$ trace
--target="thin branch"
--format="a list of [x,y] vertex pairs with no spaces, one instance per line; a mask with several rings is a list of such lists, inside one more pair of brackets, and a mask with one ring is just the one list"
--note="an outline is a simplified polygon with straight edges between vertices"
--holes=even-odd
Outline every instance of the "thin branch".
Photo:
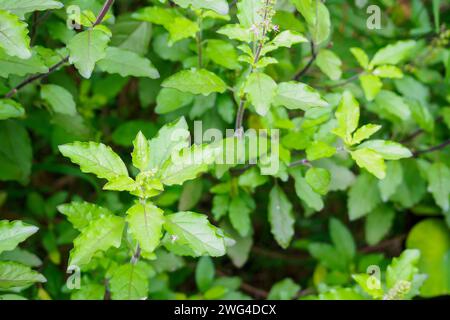
[[69,56],[65,56],[62,60],[51,67],[50,67],[48,72],[31,76],[23,81],[18,85],[9,91],[5,96],[5,98],[10,98],[14,95],[21,89],[37,80],[44,78],[45,78],[58,69],[59,67],[68,62],[69,58]]
[[[61,61],[50,67],[48,72],[35,75],[31,76],[27,78],[15,87],[8,92],[5,96],[5,98],[10,98],[13,96],[21,89],[37,80],[45,78],[57,70],[63,65],[69,61],[69,56],[65,56]],[[101,23],[114,2],[114,0],[107,0],[104,4],[96,20],[93,25],[93,28]]]
[[263,46],[265,41],[265,37],[267,33],[267,24],[265,23],[267,19],[268,13],[269,0],[266,0],[265,6],[266,8],[263,18],[264,24],[263,28],[262,37],[259,44],[257,49],[256,52],[254,60],[254,64],[256,64],[259,60]]
[[[241,282],[241,286],[240,287],[243,291],[248,293],[254,297],[255,298],[267,299],[269,292],[259,288],[257,288],[247,283],[243,282]],[[224,277],[230,276],[227,273],[219,269],[216,269],[218,275]]]
[[404,239],[405,241],[406,235],[401,235],[394,238],[385,240],[377,244],[378,245],[364,247],[359,249],[358,251],[362,253],[384,252],[388,249],[395,250],[401,249]]
[[256,298],[258,297],[264,299],[268,298],[269,292],[266,291],[252,286],[244,282],[242,282],[241,285],[241,289],[246,292],[250,294],[254,297]]
[[97,25],[101,24],[104,18],[110,9],[114,2],[114,0],[107,0],[104,4],[96,20],[93,25],[93,27],[97,26]]
[[311,162],[310,164],[309,160],[305,159],[300,159],[302,160],[298,160],[293,162],[289,164],[290,169],[291,168],[299,166],[304,166],[311,167]]
[[242,135],[242,131],[243,121],[245,110],[246,98],[244,95],[241,99],[238,109],[236,117],[235,128],[236,136],[241,137]]
[[[405,143],[410,141],[416,138],[426,132],[422,129],[418,129],[411,134],[406,137],[402,140],[401,139],[401,143]],[[434,121],[437,123],[439,123],[443,121],[443,117],[441,116],[440,116]]]
[[408,136],[401,140],[401,143],[405,143],[410,141],[414,139],[424,133],[424,130],[422,129],[417,129],[417,130]]
[[305,257],[300,255],[301,254],[297,253],[291,255],[283,252],[275,251],[255,246],[250,250],[254,253],[254,254],[274,259],[289,261],[294,262],[303,262],[305,259]]
[[439,151],[449,146],[450,146],[450,140],[448,140],[438,145],[424,150],[420,150],[416,151],[413,153],[414,157],[418,157],[420,155],[437,151]]
[[317,291],[313,288],[306,288],[302,290],[301,290],[297,293],[293,299],[293,300],[297,300],[302,297],[305,296],[313,294],[317,293],[315,292]]
[[135,252],[132,257],[130,261],[131,264],[135,265],[139,261],[141,254],[141,248],[139,244],[138,243],[135,251]]
[[104,280],[105,291],[103,300],[111,300],[111,296],[109,280],[107,279]]
[[313,40],[310,41],[311,47],[311,57],[306,66],[301,70],[294,76],[294,79],[298,81],[298,80],[306,74],[312,66],[317,57],[317,53],[315,44]]

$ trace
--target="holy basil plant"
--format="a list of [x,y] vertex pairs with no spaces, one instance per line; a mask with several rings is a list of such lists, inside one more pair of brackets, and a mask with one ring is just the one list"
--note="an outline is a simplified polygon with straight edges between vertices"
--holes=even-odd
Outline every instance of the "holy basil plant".
[[438,297],[450,294],[450,53],[449,6],[445,1],[245,0],[145,0],[127,1],[99,0],[0,0],[0,299],[334,299],[380,299],[389,300]]

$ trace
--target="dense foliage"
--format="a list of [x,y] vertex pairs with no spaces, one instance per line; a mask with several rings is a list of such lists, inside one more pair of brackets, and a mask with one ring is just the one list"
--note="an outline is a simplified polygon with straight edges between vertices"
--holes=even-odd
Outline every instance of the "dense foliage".
[[0,0],[0,299],[393,299],[431,298],[450,294],[450,41],[449,1],[429,0],[374,1],[318,0],[120,0]]

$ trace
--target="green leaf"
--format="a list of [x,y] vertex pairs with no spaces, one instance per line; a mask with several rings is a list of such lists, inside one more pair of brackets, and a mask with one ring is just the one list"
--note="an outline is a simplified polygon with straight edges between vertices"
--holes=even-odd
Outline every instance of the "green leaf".
[[208,95],[214,92],[223,93],[227,89],[227,85],[215,74],[211,72],[204,69],[193,69],[189,70],[184,70],[177,73],[171,76],[162,83],[162,87],[176,89],[183,92],[188,92],[194,94],[199,94]]
[[43,262],[42,261],[39,257],[32,253],[26,250],[16,247],[14,250],[10,251],[3,252],[0,256],[0,261],[6,261],[17,262],[30,267],[38,267],[42,266]]
[[217,33],[227,36],[229,39],[242,41],[245,42],[251,42],[252,36],[250,30],[238,24],[229,24],[222,27],[218,30],[217,29]]
[[15,180],[23,183],[27,182],[31,172],[32,160],[32,149],[30,139],[26,130],[16,122],[9,120],[1,121],[0,130],[0,181],[6,181]]
[[174,43],[183,39],[194,37],[199,30],[199,27],[197,23],[190,20],[184,17],[177,17],[168,24],[163,25],[169,32],[170,36],[169,41],[169,45]]
[[327,40],[330,34],[331,30],[331,22],[329,10],[327,8],[322,2],[318,1],[313,1],[315,2],[311,5],[313,14],[314,14],[313,19],[309,19],[305,17],[308,23],[308,27],[312,35],[315,44],[318,45]]
[[331,179],[329,189],[331,191],[346,191],[353,183],[355,179],[355,176],[351,170],[345,166],[335,163],[335,161],[328,159],[324,159],[319,161],[320,166],[325,168],[329,170],[331,174]]
[[137,264],[133,264],[129,263],[122,265],[115,270],[110,280],[110,287],[112,298],[115,300],[143,300],[148,297],[150,272],[151,268],[150,266],[146,265],[142,262],[138,262]]
[[166,185],[182,185],[185,181],[195,179],[199,174],[207,171],[209,166],[215,160],[214,155],[214,151],[206,145],[194,145],[192,147],[181,150],[178,154],[173,154],[166,162],[159,173],[162,183]]
[[133,142],[134,148],[132,154],[132,160],[133,166],[137,168],[141,171],[145,171],[148,166],[150,162],[151,154],[150,145],[148,141],[144,135],[140,130]]
[[111,27],[112,31],[111,45],[126,50],[134,52],[143,57],[148,51],[152,35],[152,26],[150,23],[141,21],[134,21],[131,16],[120,16]]
[[49,84],[41,86],[41,98],[47,102],[48,102],[54,112],[64,114],[71,116],[77,114],[76,105],[71,93],[64,88],[57,85]]
[[335,287],[337,288],[333,288],[328,291],[324,293],[320,293],[318,297],[319,297],[319,300],[366,300],[366,297],[361,294],[356,288],[347,288]]
[[400,144],[396,142],[383,140],[372,140],[365,142],[358,147],[358,149],[369,149],[376,152],[380,155],[386,160],[397,160],[407,158],[409,158],[413,156],[410,150]]
[[348,228],[340,221],[334,218],[330,218],[329,228],[331,239],[339,254],[346,258],[347,261],[352,261],[356,254],[356,245],[354,241],[353,237]]
[[271,103],[274,99],[277,86],[276,82],[269,76],[263,73],[255,72],[250,75],[247,80],[244,90],[248,95],[250,103],[254,106],[257,113],[262,116],[266,115],[269,110]]
[[[355,182],[351,188],[348,194],[348,204],[349,217],[351,221],[356,220],[366,215],[374,209],[381,201],[377,185],[377,181],[370,175],[362,173],[357,178]],[[366,196],[370,194],[370,197]]]
[[315,141],[307,147],[306,151],[307,159],[310,161],[314,161],[320,159],[332,157],[336,152],[336,148],[322,141]]
[[431,192],[435,201],[439,206],[445,212],[449,211],[450,207],[450,169],[445,164],[440,162],[437,162],[432,164],[428,171],[428,180],[429,184],[428,191]]
[[262,22],[262,17],[260,14],[261,10],[263,10],[264,2],[257,0],[242,0],[237,2],[237,16],[240,23],[244,28],[249,29],[254,25],[257,25]]
[[419,173],[419,168],[416,160],[408,160],[402,161],[403,177],[403,182],[398,185],[397,189],[394,194],[390,197],[393,201],[398,202],[405,208],[410,208],[419,203],[424,196],[427,192],[426,187],[426,182]]
[[388,161],[386,168],[386,178],[382,180],[378,181],[378,185],[381,197],[383,202],[387,202],[392,196],[403,181],[403,169],[401,163],[398,161]]
[[111,136],[113,142],[117,145],[125,147],[133,147],[133,141],[140,130],[148,137],[155,136],[158,131],[158,126],[150,121],[140,120],[128,120],[119,125],[113,132]]
[[307,182],[311,187],[314,191],[321,195],[324,195],[328,193],[328,190],[331,178],[330,172],[328,170],[321,168],[316,168],[314,167],[309,169],[306,173],[305,178]]
[[194,97],[191,93],[183,92],[175,89],[169,88],[162,88],[158,94],[157,99],[157,104],[155,110],[156,114],[166,114],[179,109],[188,105],[193,102]]
[[20,118],[24,117],[25,113],[25,111],[23,107],[18,103],[10,99],[1,99],[0,102],[0,120],[3,120],[11,118]]
[[164,227],[172,236],[171,241],[178,244],[188,246],[196,256],[208,255],[211,256],[216,257],[225,255],[225,240],[221,233],[220,229],[216,228],[208,222],[206,215],[204,215],[192,212],[177,212],[179,213],[169,215],[165,217],[165,222]]
[[399,257],[393,259],[391,264],[387,267],[386,276],[386,284],[388,289],[394,287],[397,282],[402,281],[407,281],[411,282],[414,276],[418,271],[417,265],[419,261],[421,254],[419,250],[412,249],[408,249],[403,252]]
[[365,236],[366,240],[369,245],[373,246],[380,242],[389,232],[393,224],[395,216],[395,211],[389,207],[385,206],[378,206],[375,210],[371,211],[368,215],[365,222]]
[[191,119],[195,119],[204,116],[205,114],[216,106],[216,102],[217,94],[214,93],[207,96],[202,96],[202,95],[194,97],[194,102],[191,109],[190,108],[189,116]]
[[316,62],[321,71],[327,75],[331,80],[337,80],[341,79],[342,73],[342,62],[336,54],[330,50],[321,50],[317,56]]
[[422,297],[436,297],[450,294],[450,262],[449,258],[450,244],[450,237],[447,225],[443,221],[436,219],[428,219],[420,222],[413,227],[408,236],[406,242],[406,247],[410,249],[416,249],[420,250],[419,271],[428,275],[428,277],[420,291]]
[[70,299],[73,300],[103,300],[105,295],[105,286],[101,284],[89,283],[87,284],[83,284],[80,288],[79,290],[74,290],[71,294]]
[[138,77],[147,77],[152,79],[156,79],[160,77],[158,71],[149,59],[142,57],[135,53],[124,49],[113,47],[108,47],[106,50],[106,56],[98,62],[98,66],[104,71],[113,74],[118,74],[123,77],[131,76]]
[[18,16],[22,19],[24,19],[25,14],[36,11],[42,11],[54,9],[60,9],[64,6],[60,1],[46,0],[38,0],[40,1],[32,0],[0,0],[0,10],[8,11]]
[[377,67],[373,72],[374,75],[381,78],[393,78],[398,79],[403,78],[403,73],[401,69],[395,66],[389,65],[384,65]]
[[60,213],[66,216],[68,220],[73,226],[73,227],[79,231],[81,231],[88,226],[90,222],[98,219],[104,217],[112,216],[112,212],[108,209],[89,202],[82,202],[74,201],[67,204],[58,205],[57,209]]
[[230,237],[236,241],[236,244],[227,248],[227,253],[231,260],[233,264],[238,268],[242,268],[248,260],[250,255],[253,244],[253,235],[251,232],[247,237],[242,237],[232,228],[226,225],[223,228],[226,233],[230,235]]
[[335,115],[338,122],[338,126],[333,132],[344,140],[346,144],[351,144],[352,133],[357,129],[359,121],[360,115],[360,109],[358,101],[354,97],[349,91],[344,91],[342,98]]
[[119,176],[128,176],[127,168],[121,159],[110,147],[100,143],[90,142],[75,142],[73,143],[59,146],[59,150],[64,156],[69,158],[74,163],[79,165],[82,172],[95,174],[97,177],[109,180]]
[[374,299],[381,299],[384,293],[380,281],[375,276],[367,274],[356,274],[351,276],[353,277],[352,278],[359,284],[362,289]]
[[427,132],[433,132],[434,130],[435,125],[434,118],[429,109],[429,108],[417,100],[409,99],[407,103],[411,111],[412,116],[414,120],[419,126],[421,128]]
[[303,16],[308,23],[313,23],[316,17],[315,4],[315,2],[313,5],[313,0],[292,0],[291,2],[293,3],[296,8]]
[[237,53],[235,48],[232,44],[222,40],[211,39],[207,41],[205,52],[206,56],[210,59],[215,63],[228,69],[236,70],[240,68],[240,64],[238,62],[238,58]]
[[[411,99],[416,100],[423,104],[427,105],[430,98],[430,88],[423,83],[410,76],[405,76],[401,79],[394,80],[395,87],[403,97],[408,97],[405,99],[409,100]],[[431,80],[420,79],[425,82],[427,82]]]
[[411,39],[406,41],[399,41],[394,44],[391,44],[379,50],[375,55],[370,64],[370,67],[387,64],[391,65],[395,65],[401,62],[409,57],[411,53],[415,48],[417,43]]
[[178,211],[186,211],[190,210],[196,206],[201,199],[203,195],[204,190],[203,189],[203,183],[202,179],[198,179],[194,180],[188,181],[183,185],[183,189],[179,200],[178,207]]
[[20,221],[14,221],[10,222],[6,220],[0,220],[0,252],[13,250],[18,244],[24,241],[29,237],[38,231],[38,227],[27,224]]
[[139,184],[134,180],[131,178],[127,176],[117,176],[112,178],[103,186],[103,190],[120,191],[130,191],[130,192],[134,191],[139,188]]
[[361,127],[353,134],[352,141],[352,145],[361,143],[362,141],[367,139],[377,132],[382,128],[380,125],[370,124]]
[[368,101],[373,101],[377,96],[380,92],[382,90],[383,84],[379,77],[376,76],[372,74],[364,74],[359,77],[360,82],[362,87],[364,91],[365,96]]
[[369,172],[376,176],[379,179],[384,179],[386,176],[386,166],[383,157],[378,152],[371,149],[366,148],[362,148],[355,151],[352,151],[351,154],[352,157],[356,162],[359,167],[364,168]]
[[162,237],[162,228],[164,221],[163,211],[160,209],[150,204],[136,204],[129,209],[128,208],[126,220],[128,223],[129,231],[138,242],[143,252],[149,254],[153,253],[159,244]]
[[310,243],[308,246],[308,250],[310,254],[322,264],[326,267],[330,269],[335,270],[345,271],[347,268],[347,261],[341,258],[340,254],[335,247],[329,244],[323,243]]
[[438,33],[439,33],[440,25],[440,10],[441,0],[433,0],[432,5],[433,9],[433,13],[435,25],[435,32]]
[[110,38],[105,32],[94,28],[95,29],[90,29],[77,34],[70,40],[67,46],[70,54],[69,62],[75,66],[79,72],[84,78],[89,79],[91,76],[97,62],[105,58],[107,46]]
[[69,266],[81,266],[89,263],[94,255],[99,252],[103,252],[112,247],[118,248],[121,243],[123,230],[125,225],[125,220],[121,217],[110,215],[106,215],[90,222],[90,224],[82,230],[81,234],[74,240],[74,248],[70,251]]
[[180,118],[180,119],[165,125],[159,130],[158,135],[149,141],[151,153],[150,162],[147,170],[160,170],[163,165],[169,158],[175,150],[181,150],[179,149],[189,147],[190,135],[186,121],[184,118]]
[[143,8],[132,14],[132,18],[139,20],[145,21],[160,25],[166,26],[170,24],[174,19],[180,16],[176,10],[157,6],[147,7]]
[[[268,46],[270,49],[270,51],[277,49],[281,47],[291,48],[293,44],[303,43],[308,41],[303,35],[294,31],[289,30],[285,30],[280,33],[272,40]],[[266,47],[261,51],[267,53],[268,51]]]
[[11,75],[24,76],[28,74],[39,73],[48,73],[48,68],[44,63],[39,55],[38,55],[34,49],[30,58],[24,60],[15,56],[11,56],[5,53],[4,50],[0,49],[0,77],[8,78]]
[[300,109],[305,111],[311,108],[316,107],[325,107],[329,104],[319,96],[321,95],[314,89],[306,84],[294,82],[285,82],[278,84],[277,92],[274,101],[274,105],[280,105],[292,110]]
[[268,214],[269,222],[271,226],[271,231],[275,238],[275,239],[280,246],[285,249],[288,247],[291,241],[294,234],[294,227],[295,219],[292,210],[292,205],[287,197],[283,191],[279,186],[275,185],[271,191],[269,195],[269,201]]
[[227,15],[229,10],[228,4],[226,0],[217,0],[213,1],[207,0],[174,0],[173,2],[180,6],[184,8],[186,8],[191,5],[193,9],[207,9],[212,10],[221,15]]
[[304,177],[302,177],[300,170],[296,170],[291,172],[295,180],[295,190],[298,197],[309,207],[317,211],[321,211],[324,207],[324,203],[320,195],[313,190]]
[[243,237],[247,236],[250,232],[252,228],[250,216],[252,209],[247,204],[245,200],[239,196],[235,196],[237,197],[233,197],[229,206],[229,218],[232,225],[235,230]]
[[37,282],[43,283],[47,281],[44,276],[37,272],[33,270],[29,267],[15,262],[6,262],[0,261],[0,289],[8,289],[15,288],[24,287]]
[[260,186],[265,184],[268,180],[267,176],[261,175],[258,170],[256,167],[249,169],[239,176],[238,181],[238,185],[245,188],[249,188],[253,190],[254,189]]
[[297,294],[301,288],[298,284],[295,283],[292,279],[288,278],[285,279],[278,282],[273,285],[270,291],[267,299],[270,300],[292,300]]
[[200,258],[197,264],[195,272],[195,279],[197,287],[201,292],[206,292],[211,286],[213,282],[215,273],[214,264],[210,257],[205,256]]
[[30,39],[28,33],[27,24],[19,20],[19,18],[15,15],[3,10],[0,7],[0,48],[3,48],[7,54],[11,56],[15,56],[21,59],[29,59],[32,55],[30,48]]
[[364,69],[368,69],[369,65],[369,58],[365,52],[360,48],[351,48],[350,50],[353,55],[356,59],[361,67]]
[[411,112],[408,105],[405,102],[403,98],[392,92],[388,91],[382,90],[377,96],[375,100],[376,107],[376,112],[379,112],[382,117],[384,112],[387,116],[384,116],[392,121],[403,123],[403,122],[408,120],[411,116]]
[[225,216],[228,211],[229,207],[229,204],[230,200],[228,195],[215,195],[213,199],[212,207],[212,211],[213,215],[216,220],[220,220],[223,216]]

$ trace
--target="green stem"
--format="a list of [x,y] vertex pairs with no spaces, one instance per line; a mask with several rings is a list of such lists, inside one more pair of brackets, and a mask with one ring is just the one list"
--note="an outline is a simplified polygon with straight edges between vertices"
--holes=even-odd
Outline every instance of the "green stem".
[[[247,100],[247,94],[244,94],[241,99],[236,116],[235,127],[235,137],[241,138],[243,134],[243,120],[245,113],[245,107]],[[261,53],[265,43],[265,39],[267,32],[266,24],[265,23],[267,19],[269,7],[269,0],[266,0],[266,7],[263,18],[264,25],[263,28],[262,36],[257,47],[255,52],[254,50],[254,65],[256,65],[261,57]],[[251,66],[249,76],[253,73],[255,67]]]

